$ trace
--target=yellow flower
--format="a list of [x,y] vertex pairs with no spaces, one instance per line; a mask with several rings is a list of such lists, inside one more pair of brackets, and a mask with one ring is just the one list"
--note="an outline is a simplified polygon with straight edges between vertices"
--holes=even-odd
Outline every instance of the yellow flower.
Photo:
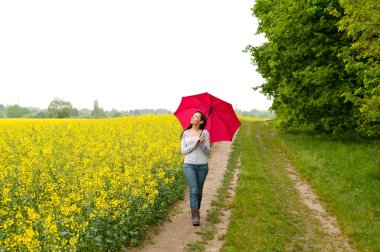
[[[100,221],[110,218],[121,224],[119,228],[129,228],[124,223],[137,214],[154,214],[149,210],[154,204],[163,205],[160,196],[163,192],[174,191],[175,174],[182,174],[181,165],[183,158],[178,149],[181,126],[173,115],[164,116],[147,116],[97,120],[5,119],[0,121],[0,214],[5,217],[0,221],[0,227],[6,231],[7,236],[0,241],[0,246],[8,251],[24,250],[29,251],[38,251],[43,249],[57,251],[73,251],[80,242],[87,242],[78,238],[91,229],[102,227]],[[103,233],[109,230],[98,230]],[[136,207],[140,208],[136,213]],[[90,226],[100,224],[96,227]]]

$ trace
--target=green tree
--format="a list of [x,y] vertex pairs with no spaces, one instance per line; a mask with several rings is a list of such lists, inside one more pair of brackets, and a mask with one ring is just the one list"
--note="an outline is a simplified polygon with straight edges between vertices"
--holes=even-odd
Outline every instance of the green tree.
[[92,112],[91,113],[91,117],[96,118],[106,118],[107,116],[106,112],[101,108],[100,108],[97,100],[95,100],[94,103],[94,108]]
[[380,136],[380,0],[363,0],[361,1],[339,0],[344,9],[345,14],[338,23],[339,29],[347,34],[354,41],[347,46],[342,51],[341,57],[346,64],[346,70],[356,76],[355,84],[352,89],[344,93],[347,100],[353,102],[359,109],[356,116],[358,119],[358,130],[364,134],[370,136]]
[[7,117],[10,118],[20,118],[27,114],[31,113],[31,112],[28,108],[22,107],[18,105],[10,105],[12,106],[8,106],[6,110],[7,112]]
[[121,117],[122,116],[121,112],[120,112],[117,110],[113,108],[110,112],[111,116],[111,117],[116,118],[117,117]]
[[39,118],[46,118],[47,116],[45,112],[43,111],[41,111],[37,113],[36,117]]
[[85,109],[80,109],[78,112],[78,117],[81,118],[90,118],[91,116],[91,110],[84,108]]
[[78,118],[79,116],[79,112],[77,108],[73,108],[71,114],[72,117]]
[[70,102],[62,100],[58,98],[54,98],[51,102],[48,108],[48,117],[53,118],[68,118],[71,116],[72,110],[72,105]]
[[6,118],[7,117],[5,108],[1,103],[0,105],[0,118]]
[[253,10],[259,21],[258,33],[265,33],[268,42],[260,46],[247,46],[246,51],[251,53],[253,63],[257,65],[257,69],[267,81],[260,86],[261,92],[273,100],[271,110],[276,113],[277,121],[283,127],[295,126],[303,124],[313,124],[319,129],[332,133],[338,133],[351,130],[356,126],[355,109],[352,102],[345,100],[342,94],[349,91],[354,75],[347,73],[343,60],[338,58],[341,49],[351,41],[339,32],[336,24],[339,19],[333,11],[343,16],[344,11],[339,4],[338,0],[311,0],[307,1],[289,0],[256,0]]

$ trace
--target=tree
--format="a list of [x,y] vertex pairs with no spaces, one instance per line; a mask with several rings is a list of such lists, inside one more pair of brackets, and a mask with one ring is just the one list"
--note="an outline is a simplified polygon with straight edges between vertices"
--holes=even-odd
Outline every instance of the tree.
[[340,133],[355,129],[357,118],[355,118],[357,108],[349,101],[345,99],[342,95],[350,90],[354,76],[346,71],[344,62],[338,56],[342,47],[346,46],[351,40],[345,37],[343,33],[339,32],[336,24],[339,19],[332,11],[343,15],[344,11],[337,0],[315,0],[311,1],[283,0],[268,1],[264,0],[257,0],[253,9],[254,13],[259,19],[258,33],[264,33],[269,41],[258,47],[248,46],[245,51],[251,53],[253,63],[257,65],[257,69],[267,81],[260,86],[261,92],[273,100],[271,110],[275,112],[279,124],[284,127],[295,126],[305,124],[314,124],[317,128],[330,133]]
[[275,114],[271,113],[273,112],[259,110],[255,109],[253,109],[249,111],[243,111],[239,109],[235,109],[235,112],[236,114],[248,117],[257,118],[275,118]]
[[7,117],[5,108],[1,103],[0,105],[0,118],[6,118]]
[[7,112],[7,117],[10,118],[20,118],[27,114],[31,113],[31,112],[28,108],[22,107],[18,105],[10,105],[12,106],[8,106],[6,110]]
[[53,118],[68,118],[71,116],[72,110],[72,105],[70,102],[62,100],[58,98],[54,98],[51,102],[48,108],[48,117]]
[[85,109],[80,109],[78,112],[78,117],[81,118],[90,118],[91,116],[91,110],[84,108]]
[[37,113],[36,117],[39,118],[46,118],[47,116],[45,112],[43,111],[41,111]]
[[79,112],[77,108],[73,108],[71,114],[72,117],[78,118],[79,116]]
[[113,108],[110,112],[112,118],[121,117],[122,116],[121,112],[120,112],[117,110]]
[[94,108],[92,112],[91,111],[91,116],[94,118],[106,118],[107,116],[106,112],[101,108],[100,108],[97,100],[95,100],[94,103]]
[[359,1],[339,0],[344,9],[345,14],[338,23],[340,30],[346,33],[353,41],[347,46],[342,51],[341,57],[346,64],[346,70],[356,76],[355,84],[352,89],[344,93],[347,100],[352,102],[360,109],[357,111],[358,125],[357,130],[365,135],[372,136],[380,136],[380,2],[377,0],[365,0]]

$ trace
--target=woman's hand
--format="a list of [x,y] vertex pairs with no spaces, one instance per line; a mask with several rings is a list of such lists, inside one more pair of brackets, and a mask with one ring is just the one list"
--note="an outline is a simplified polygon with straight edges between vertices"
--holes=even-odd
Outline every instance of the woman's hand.
[[204,143],[205,141],[205,135],[202,134],[198,139],[197,143]]

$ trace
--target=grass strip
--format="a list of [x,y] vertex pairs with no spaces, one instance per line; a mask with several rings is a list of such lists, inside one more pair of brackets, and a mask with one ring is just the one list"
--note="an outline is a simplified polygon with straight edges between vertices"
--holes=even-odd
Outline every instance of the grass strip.
[[279,144],[267,123],[259,122],[246,122],[239,133],[237,151],[241,156],[241,164],[238,183],[236,190],[235,199],[232,205],[232,215],[225,239],[225,243],[222,251],[309,251],[321,251],[321,248],[331,248],[323,244],[328,240],[320,224],[313,216],[310,210],[300,200],[299,195],[288,175],[285,168],[288,162],[279,149]]
[[380,141],[336,139],[305,130],[303,131],[294,131],[279,135],[281,141],[285,152],[295,165],[298,171],[311,185],[316,191],[321,200],[326,203],[326,207],[329,212],[336,216],[343,234],[349,238],[351,245],[360,251],[379,251],[380,245]]

